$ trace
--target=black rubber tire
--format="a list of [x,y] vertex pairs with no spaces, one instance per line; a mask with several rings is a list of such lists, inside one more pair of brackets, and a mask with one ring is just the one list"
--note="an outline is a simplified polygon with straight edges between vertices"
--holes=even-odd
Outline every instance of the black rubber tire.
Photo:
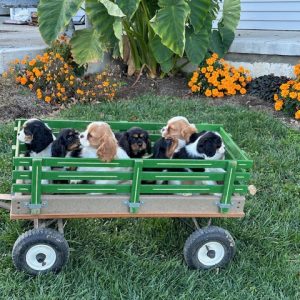
[[[211,269],[215,268],[222,267],[229,263],[234,256],[236,248],[234,240],[228,231],[222,228],[214,226],[210,226],[205,228],[194,231],[189,237],[186,241],[183,252],[186,263],[190,269]],[[209,242],[213,242],[217,243],[223,247],[224,251],[224,255],[222,256],[221,260],[212,265],[206,264],[200,261],[198,257],[198,252],[200,248]],[[212,253],[213,259],[215,256],[215,250]],[[207,257],[211,257],[207,253]]]
[[[63,267],[67,263],[69,256],[69,247],[67,242],[62,234],[57,231],[53,229],[47,228],[39,228],[27,231],[18,237],[14,245],[12,252],[12,256],[13,262],[17,270],[23,271],[29,274],[34,276],[39,274],[43,274],[51,272],[58,273]],[[37,248],[35,246],[43,247],[50,250],[54,257],[51,264],[48,268],[43,266],[46,256],[42,252],[38,254],[36,255],[36,261],[42,265],[39,269],[38,265],[36,268],[30,266],[27,261],[26,256],[29,250],[32,251]],[[41,262],[37,261],[41,258]],[[38,255],[40,255],[39,259]]]

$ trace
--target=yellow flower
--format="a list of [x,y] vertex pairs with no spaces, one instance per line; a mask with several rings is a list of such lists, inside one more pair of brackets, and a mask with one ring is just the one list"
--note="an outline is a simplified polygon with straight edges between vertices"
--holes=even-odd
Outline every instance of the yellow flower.
[[109,86],[109,82],[108,81],[104,81],[103,84],[104,87]]
[[60,57],[61,59],[61,56],[58,52],[57,54],[56,52],[55,57],[59,59]]
[[3,78],[6,78],[8,74],[6,73],[8,72],[3,72],[2,75]]
[[289,84],[282,84],[280,87],[281,90],[285,90],[289,89]]
[[59,92],[58,91],[56,95],[58,96],[56,97],[61,97],[63,95]]
[[293,87],[294,89],[298,91],[300,91],[300,82],[296,83],[293,85]]
[[251,76],[247,76],[246,79],[247,82],[249,82],[253,79],[252,78]]
[[300,110],[298,110],[295,114],[295,119],[298,119],[296,120],[300,119]]
[[46,96],[45,98],[45,102],[49,103],[51,101],[51,97],[50,96]]
[[194,85],[193,81],[190,81],[189,80],[188,85],[190,88]]
[[85,92],[79,89],[77,89],[76,92],[78,94],[83,95],[84,93]]
[[72,74],[70,77],[70,80],[73,80],[75,78]]
[[276,102],[279,98],[278,99],[278,94],[274,94],[274,99]]
[[298,95],[297,100],[300,101],[300,93],[298,93]]
[[276,100],[274,107],[276,111],[278,111],[282,109],[283,105],[283,101],[281,100],[277,101]]
[[201,73],[204,74],[206,73],[207,69],[204,67],[201,68]]
[[218,89],[212,89],[212,95],[213,97],[217,97],[219,93]]
[[63,87],[59,90],[63,93],[65,93],[65,88]]
[[72,85],[75,83],[72,81],[69,82],[71,86]]
[[29,84],[28,86],[31,90],[33,88],[33,84]]

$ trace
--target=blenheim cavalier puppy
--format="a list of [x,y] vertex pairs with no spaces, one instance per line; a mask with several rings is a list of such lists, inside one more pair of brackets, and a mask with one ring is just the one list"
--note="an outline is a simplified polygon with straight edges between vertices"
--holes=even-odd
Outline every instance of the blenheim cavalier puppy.
[[[81,151],[77,151],[72,154],[71,157],[94,158],[98,158],[104,162],[109,162],[115,159],[129,159],[129,157],[123,149],[119,147],[115,136],[110,127],[107,123],[103,122],[93,122],[88,125],[87,129],[83,132],[79,136],[82,147]],[[127,171],[127,168],[92,167],[78,167],[77,171],[93,171],[97,172],[97,175],[101,175],[101,172],[118,171]],[[93,180],[88,183],[103,184],[117,184],[121,182],[117,180]],[[71,183],[79,183],[78,181],[72,180]]]
[[155,143],[154,148],[154,153],[153,158],[172,158],[173,154],[177,152],[188,143],[195,139],[193,137],[198,133],[195,125],[190,123],[186,118],[181,116],[177,116],[172,118],[168,121],[166,126],[161,129],[162,137]]

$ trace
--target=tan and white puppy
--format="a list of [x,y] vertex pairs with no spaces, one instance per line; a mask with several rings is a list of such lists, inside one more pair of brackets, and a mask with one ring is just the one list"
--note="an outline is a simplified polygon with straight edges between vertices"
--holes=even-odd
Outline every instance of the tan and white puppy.
[[[98,158],[104,162],[109,162],[115,159],[129,159],[129,157],[123,149],[119,147],[115,136],[110,127],[107,123],[103,122],[93,122],[88,125],[87,129],[83,132],[79,136],[82,147],[81,151],[76,153],[76,157],[89,158]],[[101,175],[100,171],[101,172],[118,171],[127,171],[127,168],[120,168],[98,167],[95,168],[91,167],[78,167],[77,171],[91,171],[100,172],[96,175]],[[102,184],[114,184],[121,183],[117,180],[93,180],[89,183]],[[76,180],[72,180],[71,183],[80,183]]]
[[155,143],[154,148],[154,158],[172,158],[173,154],[177,152],[182,148],[188,143],[190,142],[192,136],[196,134],[197,132],[195,125],[190,123],[185,117],[181,116],[177,116],[172,118],[168,121],[166,126],[161,129],[162,138]]

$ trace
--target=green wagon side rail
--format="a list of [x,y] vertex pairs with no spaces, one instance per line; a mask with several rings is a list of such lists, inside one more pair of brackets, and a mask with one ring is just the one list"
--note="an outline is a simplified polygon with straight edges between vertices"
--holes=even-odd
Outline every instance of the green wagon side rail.
[[[157,195],[188,194],[199,195],[220,194],[219,200],[216,204],[220,212],[225,214],[230,211],[232,195],[245,195],[248,191],[248,184],[250,177],[249,171],[254,164],[237,145],[221,125],[203,124],[196,124],[198,130],[212,130],[221,133],[226,149],[226,159],[213,161],[207,160],[173,160],[139,159],[115,160],[109,163],[104,163],[97,159],[75,158],[34,158],[22,157],[25,150],[25,145],[19,144],[16,138],[17,134],[25,120],[21,119],[16,121],[15,130],[15,138],[16,142],[13,148],[13,176],[12,192],[31,196],[28,206],[31,214],[40,214],[42,208],[48,204],[42,202],[42,195],[72,195],[93,194],[122,195],[130,213],[138,215],[140,206],[144,204],[140,200],[141,195]],[[159,131],[164,124],[143,123],[135,122],[108,122],[113,130],[126,130],[134,126],[142,127],[150,132],[151,141],[154,141],[160,137]],[[91,121],[43,120],[53,129],[54,135],[63,128],[74,128],[83,131]],[[111,184],[68,184],[54,183],[59,180],[113,180]],[[93,167],[110,168],[105,171],[86,171],[80,172],[65,170],[69,167]],[[206,172],[180,172],[171,170],[180,168],[205,168]],[[170,185],[162,184],[166,180],[170,180]],[[209,181],[217,181],[219,184],[210,184]],[[180,185],[172,183],[172,181],[180,181]],[[117,184],[113,183],[116,180],[123,183]],[[169,172],[162,172],[166,167]],[[154,185],[151,181],[160,182]]]

